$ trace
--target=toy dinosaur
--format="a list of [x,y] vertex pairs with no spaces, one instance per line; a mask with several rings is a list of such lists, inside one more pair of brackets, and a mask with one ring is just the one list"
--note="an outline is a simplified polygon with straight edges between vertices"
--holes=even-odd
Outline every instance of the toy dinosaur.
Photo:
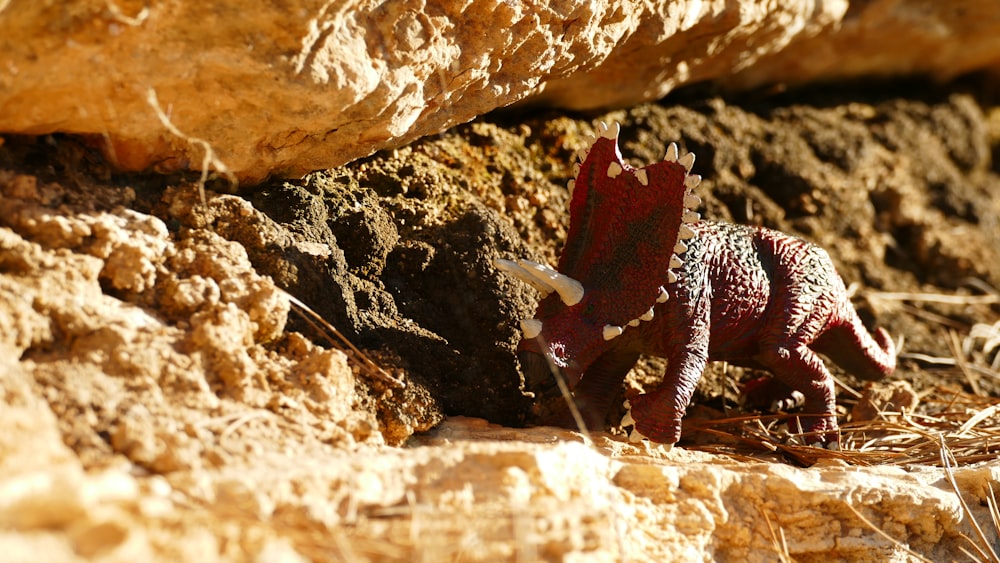
[[551,380],[551,369],[560,370],[588,427],[601,426],[625,377],[642,354],[668,358],[668,367],[659,388],[631,398],[621,426],[634,426],[629,439],[674,444],[680,437],[682,417],[708,361],[723,360],[735,365],[767,369],[775,377],[759,389],[779,406],[802,405],[792,424],[811,445],[839,448],[834,382],[818,352],[863,379],[878,379],[895,370],[895,347],[884,328],[869,335],[849,300],[845,287],[825,250],[801,239],[764,228],[703,221],[693,210],[701,201],[693,192],[702,178],[690,173],[695,157],[691,152],[681,156],[675,143],[668,146],[664,160],[637,170],[623,162],[618,147],[618,126],[610,129],[602,123],[590,149],[581,151],[571,182],[570,227],[557,270],[528,260],[496,260],[496,267],[534,286],[543,295],[534,318],[522,320],[518,355],[528,388]]

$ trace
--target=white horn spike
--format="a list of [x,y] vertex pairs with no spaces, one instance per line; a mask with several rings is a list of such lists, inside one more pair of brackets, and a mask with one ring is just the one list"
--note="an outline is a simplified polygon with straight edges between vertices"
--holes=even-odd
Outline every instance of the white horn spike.
[[638,327],[640,324],[640,320],[641,319],[637,318],[628,322],[628,326],[633,327]]
[[668,283],[675,283],[678,281],[678,277],[676,273],[668,269]]
[[690,152],[679,158],[677,162],[683,166],[689,173],[692,168],[695,161],[695,154]]
[[650,309],[639,318],[643,321],[651,321],[654,317],[654,308],[650,306]]
[[640,169],[635,171],[634,175],[642,186],[648,186],[649,181],[648,179],[648,175],[645,169]]
[[541,293],[543,297],[552,293],[553,289],[549,284],[539,279],[529,271],[512,261],[503,259],[497,259],[493,261],[497,268],[530,285]]
[[525,339],[534,339],[541,333],[543,325],[541,320],[536,319],[524,319],[519,322],[522,332]]
[[544,283],[548,285],[553,290],[558,293],[563,303],[568,306],[572,306],[578,304],[582,299],[585,292],[581,283],[574,279],[561,273],[550,267],[529,260],[519,259],[517,264]]
[[695,235],[694,231],[686,224],[682,223],[679,229],[678,239],[685,240],[693,238]]
[[669,267],[673,269],[677,268],[681,268],[683,266],[683,262],[676,254],[672,254],[669,263]]
[[621,174],[623,170],[622,166],[615,162],[611,162],[608,167],[607,174],[609,178],[615,178]]
[[700,213],[693,211],[686,211],[681,218],[684,223],[693,223],[698,222],[701,218]]
[[623,327],[609,325],[605,325],[603,329],[603,336],[604,340],[609,341],[621,335],[624,331]]
[[684,198],[684,206],[689,209],[699,207],[703,200],[698,196],[694,194],[687,194]]
[[[669,294],[665,287],[660,287],[659,290],[660,292],[656,299],[656,303],[663,303],[667,302],[669,298]],[[668,274],[672,274],[674,272],[668,272]]]
[[679,152],[676,143],[673,142],[668,145],[664,159],[664,161],[671,162],[675,162],[678,160],[678,156]]
[[688,250],[688,246],[682,241],[678,241],[674,247],[674,252],[679,255],[684,253]]
[[602,136],[611,140],[616,140],[620,133],[620,126],[617,122],[613,122],[610,128],[603,122],[600,122],[600,128],[601,136]]
[[567,184],[568,192],[571,198],[573,194],[575,189],[575,179],[570,179]]
[[699,186],[702,179],[701,175],[695,174],[689,174],[685,179],[684,183],[686,188],[693,189]]

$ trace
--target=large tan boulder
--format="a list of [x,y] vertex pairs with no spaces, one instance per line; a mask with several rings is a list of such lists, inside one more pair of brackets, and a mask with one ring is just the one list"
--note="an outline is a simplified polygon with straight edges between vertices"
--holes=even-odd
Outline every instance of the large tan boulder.
[[925,73],[941,78],[993,66],[1000,60],[1000,5],[974,1],[940,2],[886,0],[866,2],[667,1],[517,3],[477,0],[462,2],[416,0],[382,3],[355,0],[323,3],[297,0],[249,5],[235,0],[208,3],[178,0],[150,3],[137,0],[78,0],[71,2],[0,2],[0,132],[31,134],[62,132],[89,135],[121,169],[165,171],[215,169],[250,184],[270,175],[297,176],[314,169],[337,166],[383,148],[397,146],[519,101],[532,100],[577,109],[625,105],[658,98],[681,85],[708,80],[741,87],[867,75]]

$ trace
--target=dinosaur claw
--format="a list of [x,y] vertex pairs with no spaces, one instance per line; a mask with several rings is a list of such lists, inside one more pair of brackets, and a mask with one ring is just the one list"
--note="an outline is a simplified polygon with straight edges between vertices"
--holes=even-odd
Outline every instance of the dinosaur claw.
[[821,440],[814,441],[808,445],[813,448],[824,449],[828,451],[840,451],[840,446],[839,441],[836,440],[828,442],[825,442]]
[[629,443],[638,443],[644,440],[649,439],[634,428],[629,435]]
[[627,411],[623,417],[620,423],[620,427],[635,426],[635,421],[630,411]]
[[773,401],[770,408],[772,412],[786,411],[801,407],[805,402],[805,398],[804,394],[797,390],[794,390],[788,397],[778,400]]

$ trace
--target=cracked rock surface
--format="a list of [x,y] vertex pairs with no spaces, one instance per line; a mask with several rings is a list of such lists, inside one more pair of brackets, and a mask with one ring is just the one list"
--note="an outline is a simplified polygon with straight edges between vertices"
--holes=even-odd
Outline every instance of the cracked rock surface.
[[0,132],[28,134],[63,132],[85,137],[121,169],[170,171],[212,169],[253,184],[269,176],[292,177],[335,166],[438,132],[519,101],[576,110],[619,107],[658,99],[681,86],[708,81],[739,89],[805,84],[820,81],[919,74],[945,80],[979,70],[995,71],[1000,57],[1000,4],[975,0],[940,2],[905,0],[791,2],[708,0],[518,2],[410,0],[384,3],[360,0],[321,3],[303,0],[247,6],[239,0],[145,2],[137,0],[77,0],[64,6],[40,2],[4,2],[0,13]]

